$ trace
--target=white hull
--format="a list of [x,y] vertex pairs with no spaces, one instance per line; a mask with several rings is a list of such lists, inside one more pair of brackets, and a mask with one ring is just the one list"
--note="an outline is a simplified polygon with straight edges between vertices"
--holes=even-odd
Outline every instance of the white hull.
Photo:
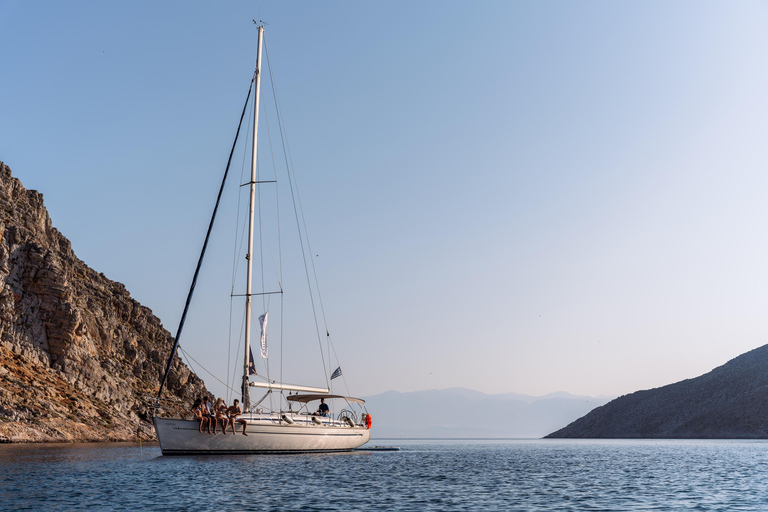
[[293,424],[283,423],[272,416],[247,418],[246,436],[242,434],[242,423],[236,424],[236,434],[233,435],[230,428],[225,436],[218,427],[216,435],[199,432],[199,421],[154,417],[154,425],[163,455],[211,454],[297,453],[350,451],[368,442],[370,438],[370,430],[362,426],[351,427],[340,423],[326,421],[321,426],[308,421],[297,421]]

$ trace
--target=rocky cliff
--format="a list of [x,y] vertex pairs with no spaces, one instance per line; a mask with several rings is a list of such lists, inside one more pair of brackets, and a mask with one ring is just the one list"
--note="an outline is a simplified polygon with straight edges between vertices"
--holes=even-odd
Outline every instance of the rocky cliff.
[[[75,256],[68,240],[53,226],[39,192],[25,189],[4,163],[0,162],[0,353],[0,441],[20,442],[125,440],[154,438],[147,398],[157,393],[161,371],[170,353],[173,338],[151,311],[134,300],[122,284],[112,281],[90,268]],[[179,413],[204,391],[204,383],[177,359],[164,396],[170,399],[164,406],[170,413]]]
[[562,429],[546,436],[550,438],[702,438],[706,439],[729,438],[768,438],[768,344],[746,353],[734,359],[704,375],[655,389],[640,391],[620,397],[593,411]]

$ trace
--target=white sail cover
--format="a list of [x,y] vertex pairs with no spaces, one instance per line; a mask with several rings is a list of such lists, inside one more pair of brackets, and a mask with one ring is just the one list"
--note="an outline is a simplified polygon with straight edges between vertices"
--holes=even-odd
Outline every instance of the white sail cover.
[[258,318],[259,320],[261,328],[261,336],[260,340],[261,352],[261,357],[265,359],[268,358],[267,335],[267,330],[268,312],[266,312]]

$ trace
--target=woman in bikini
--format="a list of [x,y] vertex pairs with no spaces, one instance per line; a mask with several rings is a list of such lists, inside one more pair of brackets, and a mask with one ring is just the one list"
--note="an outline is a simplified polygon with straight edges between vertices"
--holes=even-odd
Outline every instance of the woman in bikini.
[[191,410],[193,411],[194,419],[199,421],[199,432],[203,434],[203,425],[209,426],[206,418],[203,414],[203,402],[201,398],[197,398],[194,403]]
[[213,434],[216,435],[216,428],[219,422],[221,422],[222,428],[223,433],[226,434],[228,420],[226,416],[226,413],[228,409],[224,402],[222,398],[218,398],[214,406],[214,412],[215,416],[213,428]]
[[206,396],[203,400],[201,407],[202,415],[204,419],[205,426],[207,434],[211,434],[211,425],[214,421],[211,410],[212,405],[209,400],[211,400]]

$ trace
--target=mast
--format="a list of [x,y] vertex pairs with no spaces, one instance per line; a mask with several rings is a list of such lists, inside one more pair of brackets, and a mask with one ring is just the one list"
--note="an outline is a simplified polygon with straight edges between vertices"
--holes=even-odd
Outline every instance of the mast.
[[250,410],[249,373],[249,361],[252,317],[251,306],[252,282],[252,264],[255,202],[257,157],[257,151],[260,87],[260,81],[262,53],[262,45],[264,26],[258,25],[257,61],[255,73],[255,86],[253,128],[252,153],[250,188],[248,250],[246,257],[247,261],[246,301],[245,322],[245,339],[244,362],[242,384],[242,402],[244,412]]

